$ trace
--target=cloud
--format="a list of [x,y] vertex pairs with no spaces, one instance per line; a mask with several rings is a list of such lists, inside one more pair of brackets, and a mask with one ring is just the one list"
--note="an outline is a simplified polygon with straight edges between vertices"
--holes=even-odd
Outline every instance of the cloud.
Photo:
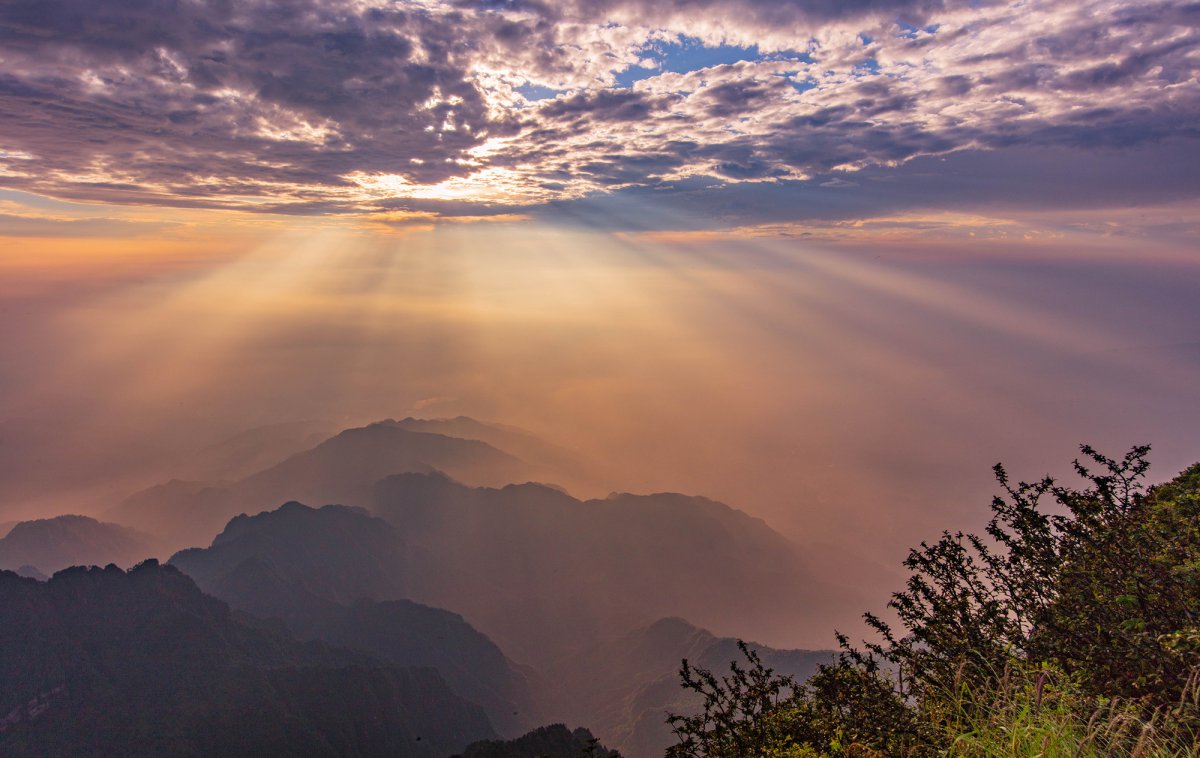
[[40,237],[63,238],[125,238],[158,234],[179,226],[170,222],[134,221],[110,218],[69,218],[49,216],[16,214],[0,212],[0,237]]
[[98,6],[73,0],[5,4],[0,11],[0,39],[7,69],[0,81],[0,131],[6,148],[34,157],[7,163],[9,185],[74,197],[201,205],[271,197],[286,203],[346,201],[350,184],[343,176],[362,169],[400,174],[415,183],[434,183],[455,175],[466,150],[481,143],[486,130],[502,126],[486,115],[484,100],[459,58],[452,26],[423,14],[298,2],[280,5],[185,2],[113,2]]
[[931,209],[949,212],[1038,213],[1066,214],[1088,210],[1110,216],[1117,208],[1148,215],[1152,209],[1200,201],[1200,139],[1171,139],[1125,147],[1034,145],[997,151],[961,151],[939,156],[920,156],[897,167],[873,166],[854,173],[834,172],[816,175],[809,180],[772,183],[727,182],[704,176],[657,187],[629,187],[617,192],[597,193],[577,200],[552,203],[533,214],[545,220],[568,219],[585,227],[626,231],[654,229],[689,230],[721,229],[760,224],[852,221]]
[[[831,180],[855,171],[894,172],[916,158],[970,151],[1134,149],[1166,140],[1200,139],[1200,5],[1112,0],[1013,2],[682,0],[658,3],[631,0],[390,3],[296,0],[285,3],[163,0],[21,0],[0,5],[0,180],[8,187],[79,200],[312,214],[411,211],[475,215],[558,204],[602,193],[660,187],[716,176],[719,184],[789,184],[823,176],[826,194],[846,193]],[[735,46],[739,52],[723,64],[643,68],[649,50],[689,46]],[[617,75],[635,68],[645,77],[619,88]]]

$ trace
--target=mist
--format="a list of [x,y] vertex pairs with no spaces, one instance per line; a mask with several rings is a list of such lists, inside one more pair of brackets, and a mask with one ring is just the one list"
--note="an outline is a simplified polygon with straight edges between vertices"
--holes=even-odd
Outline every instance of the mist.
[[[150,256],[112,268],[9,265],[0,328],[0,441],[5,455],[0,522],[73,513],[100,515],[137,489],[187,475],[198,452],[248,429],[304,421],[335,431],[387,418],[468,416],[519,427],[568,450],[582,466],[562,484],[578,496],[667,491],[706,495],[760,518],[796,542],[815,565],[883,602],[907,548],[948,528],[979,528],[995,488],[990,467],[1000,460],[1018,479],[1065,474],[1080,442],[1117,454],[1136,443],[1152,443],[1158,478],[1170,476],[1196,456],[1200,358],[1193,294],[1200,289],[1200,270],[1182,255],[1109,246],[1103,251],[1015,244],[965,253],[896,243],[859,247],[780,239],[659,239],[526,224],[493,224],[394,234],[296,231],[200,256]],[[54,287],[33,286],[53,273]]]

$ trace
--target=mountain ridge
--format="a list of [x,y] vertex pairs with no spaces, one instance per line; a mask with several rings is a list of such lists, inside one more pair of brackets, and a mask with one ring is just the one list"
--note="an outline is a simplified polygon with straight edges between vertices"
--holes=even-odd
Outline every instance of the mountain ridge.
[[[597,627],[632,628],[672,614],[735,636],[753,633],[785,639],[800,633],[822,639],[828,631],[800,610],[805,602],[815,609],[823,602],[820,584],[793,544],[762,521],[718,501],[676,494],[628,495],[583,501],[546,485],[527,483],[500,488],[468,487],[440,474],[400,474],[382,480],[376,487],[372,511],[404,532],[410,561],[436,555],[439,571],[423,571],[416,565],[407,572],[414,600],[459,611],[519,658],[532,662],[562,645],[561,638],[594,639]],[[560,640],[538,630],[556,627]],[[743,589],[746,585],[761,588],[751,598]],[[730,558],[721,572],[715,570],[723,555]]]
[[89,516],[66,514],[55,517],[17,522],[0,540],[0,569],[13,570],[31,566],[47,576],[73,565],[105,565],[112,563],[128,568],[151,556],[150,537],[137,530],[118,524],[99,521]]
[[194,578],[202,589],[246,612],[265,618],[278,618],[300,639],[317,639],[370,654],[375,658],[400,665],[422,665],[436,668],[456,693],[483,706],[500,734],[513,736],[536,724],[528,674],[507,658],[496,644],[455,612],[408,600],[403,538],[397,529],[360,508],[334,505],[312,508],[292,501],[273,511],[233,518],[209,548],[192,548],[173,555],[170,563]]
[[0,571],[0,657],[0,713],[8,714],[0,728],[0,753],[7,755],[318,755],[394,755],[438,758],[471,742],[494,734],[481,709],[452,694],[433,669],[388,666],[368,657],[326,645],[298,642],[289,636],[239,622],[226,604],[205,594],[180,570],[150,560],[129,570],[74,567],[58,572],[45,583]]
[[499,484],[525,479],[530,468],[517,458],[480,441],[405,429],[393,424],[380,422],[341,431],[315,446],[235,481],[189,481],[177,479],[136,492],[106,512],[107,519],[145,529],[160,540],[160,553],[171,554],[183,548],[205,543],[221,531],[229,519],[243,513],[256,513],[286,501],[367,505],[374,483],[389,475],[406,471],[446,470],[464,480]]

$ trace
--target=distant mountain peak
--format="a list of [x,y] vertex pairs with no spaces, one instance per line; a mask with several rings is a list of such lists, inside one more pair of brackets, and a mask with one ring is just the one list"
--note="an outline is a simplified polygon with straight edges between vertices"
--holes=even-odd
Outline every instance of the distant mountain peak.
[[82,515],[68,514],[49,518],[18,522],[0,541],[0,568],[14,569],[24,566],[36,567],[41,572],[49,574],[71,565],[105,565],[109,563],[130,566],[146,558],[151,552],[147,536],[131,528]]
[[380,481],[414,482],[418,481],[430,483],[435,483],[458,487],[471,488],[442,471],[437,469],[424,472],[403,472],[391,475]]
[[533,481],[509,484],[500,489],[503,491],[522,491],[545,490],[574,499],[568,490],[554,483]]
[[28,564],[25,564],[14,571],[20,576],[41,581],[45,581],[50,577],[48,577],[36,567]]
[[[518,482],[558,480],[575,483],[569,472],[578,468],[569,453],[526,432],[461,416],[450,419],[387,419],[345,429],[297,449],[301,439],[310,439],[308,427],[301,425],[304,436],[266,434],[270,455],[257,455],[250,445],[265,433],[259,429],[214,451],[206,465],[193,468],[227,472],[247,469],[247,463],[273,459],[267,467],[256,467],[235,481],[190,481],[178,478],[133,494],[109,512],[117,522],[136,524],[157,538],[164,555],[188,546],[207,544],[238,514],[252,514],[292,500],[319,505],[329,503],[368,506],[376,483],[389,476],[406,473],[438,473],[456,482],[495,486]],[[285,458],[276,456],[291,449]]]
[[700,629],[683,618],[678,616],[669,616],[656,621],[644,628],[643,632],[652,635],[685,633],[690,634],[699,631],[709,634],[706,630]]
[[391,534],[395,529],[362,507],[336,504],[313,507],[291,499],[274,510],[265,510],[253,515],[241,514],[230,520],[224,529],[212,540],[215,546],[234,540],[250,532],[275,529],[280,524],[292,523],[298,528],[315,527],[318,531],[306,533],[315,538],[329,536],[327,532],[322,532],[319,528],[352,522],[372,522],[370,528],[380,533]]

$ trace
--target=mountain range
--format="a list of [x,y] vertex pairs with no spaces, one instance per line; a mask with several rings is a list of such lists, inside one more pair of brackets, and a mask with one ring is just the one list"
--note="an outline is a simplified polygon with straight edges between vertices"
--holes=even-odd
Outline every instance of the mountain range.
[[[633,758],[658,754],[671,742],[664,714],[695,707],[678,685],[677,669],[681,658],[720,669],[739,656],[732,637],[718,637],[677,617],[662,619],[683,605],[697,613],[719,614],[721,603],[734,605],[737,582],[767,582],[772,564],[786,565],[791,547],[775,539],[767,526],[712,501],[678,496],[620,496],[601,501],[579,501],[557,490],[537,485],[514,485],[500,489],[466,487],[438,474],[406,474],[381,483],[378,517],[365,509],[342,506],[308,507],[293,501],[272,512],[234,518],[209,548],[183,550],[170,560],[207,591],[241,609],[280,619],[295,634],[352,648],[392,662],[435,666],[456,693],[482,705],[501,734],[515,735],[532,724],[559,720],[590,725],[605,741]],[[829,651],[787,651],[758,646],[769,665],[804,679],[833,656]],[[655,550],[656,541],[621,535],[656,533],[667,520],[676,525],[672,543]],[[711,546],[724,541],[758,560],[738,561]],[[634,632],[611,619],[648,618]],[[605,563],[605,546],[625,565]],[[522,666],[501,653],[517,649]],[[624,592],[601,593],[604,582]],[[541,649],[532,649],[527,639],[540,639]],[[688,586],[705,588],[688,596]]]
[[190,481],[177,479],[136,493],[105,513],[107,519],[139,528],[158,538],[160,554],[166,554],[187,546],[208,543],[229,519],[241,513],[255,513],[290,500],[327,504],[366,505],[376,482],[395,473],[444,471],[468,483],[501,484],[535,478],[535,468],[485,442],[408,429],[397,422],[388,421],[346,430],[270,466],[233,481]]
[[237,608],[265,618],[276,618],[301,639],[317,639],[364,652],[389,663],[436,668],[456,693],[482,706],[501,734],[514,736],[537,724],[528,672],[520,669],[488,638],[454,613],[406,600],[404,542],[398,530],[361,509],[335,505],[316,509],[289,502],[274,512],[234,518],[208,549],[189,549],[176,554],[170,562],[193,577],[201,588]]
[[150,561],[125,572],[116,567],[68,569],[43,582],[0,571],[0,735],[0,754],[11,756],[160,756],[164,755],[333,756],[389,755],[440,758],[494,734],[482,710],[452,693],[434,670],[386,665],[362,655],[316,643],[304,644],[268,626],[237,618],[223,602],[202,594],[193,582],[176,569]]
[[[0,543],[0,565],[38,579],[71,564],[132,565],[146,557],[175,553],[157,572],[171,572],[208,602],[221,604],[238,634],[266,635],[256,646],[289,646],[287,656],[256,662],[273,673],[253,698],[284,699],[262,707],[308,719],[288,671],[316,666],[333,689],[361,687],[344,668],[362,666],[403,699],[416,678],[453,704],[438,729],[460,736],[483,725],[474,755],[517,755],[538,745],[574,745],[584,738],[578,731],[535,727],[556,722],[583,724],[629,758],[657,755],[672,741],[664,716],[697,707],[677,683],[680,658],[717,669],[738,657],[734,637],[784,640],[821,638],[827,630],[827,602],[843,593],[822,582],[796,547],[762,521],[714,500],[672,493],[579,499],[552,482],[587,483],[589,474],[572,453],[520,430],[463,418],[388,420],[329,434],[323,421],[254,429],[200,453],[180,471],[217,479],[176,479],[134,494],[109,511],[108,518],[136,529],[74,516],[19,524]],[[831,653],[759,648],[770,666],[803,678]],[[381,716],[384,732],[370,737],[373,751],[408,728]],[[72,569],[55,575],[46,586],[83,586]],[[17,711],[12,734],[31,730],[34,722]],[[354,715],[334,712],[332,728],[345,729]],[[326,650],[316,665],[295,651]],[[72,714],[66,729],[82,730],[87,722]],[[137,611],[148,619],[171,615],[160,609]],[[129,536],[119,551],[105,535]],[[333,752],[359,749],[353,741],[340,743]],[[146,643],[134,633],[125,643]]]
[[375,489],[373,511],[342,506],[315,509],[292,502],[274,511],[234,518],[209,548],[184,550],[170,559],[208,590],[224,598],[239,566],[251,558],[267,564],[290,583],[330,602],[406,599],[460,613],[517,660],[537,666],[606,637],[673,615],[728,633],[788,633],[814,623],[809,614],[820,609],[820,589],[792,545],[760,521],[712,500],[669,494],[646,496],[618,495],[602,500],[580,501],[557,489],[533,483],[499,488],[470,488],[437,473],[398,475],[382,480]]
[[17,570],[28,567],[47,575],[73,565],[105,565],[112,563],[122,567],[130,567],[151,555],[151,542],[148,536],[128,527],[117,524],[101,522],[89,517],[77,515],[65,515],[52,518],[17,522],[0,540],[0,569]]
[[468,487],[440,474],[403,474],[386,478],[375,487],[372,511],[402,532],[406,545],[408,591],[413,599],[460,612],[520,660],[536,663],[555,653],[670,616],[680,616],[723,633],[768,635],[780,638],[821,634],[817,619],[829,594],[792,544],[761,521],[711,499],[668,493],[649,495],[614,494],[604,499],[581,501],[558,489],[538,484],[514,484],[502,488]]

